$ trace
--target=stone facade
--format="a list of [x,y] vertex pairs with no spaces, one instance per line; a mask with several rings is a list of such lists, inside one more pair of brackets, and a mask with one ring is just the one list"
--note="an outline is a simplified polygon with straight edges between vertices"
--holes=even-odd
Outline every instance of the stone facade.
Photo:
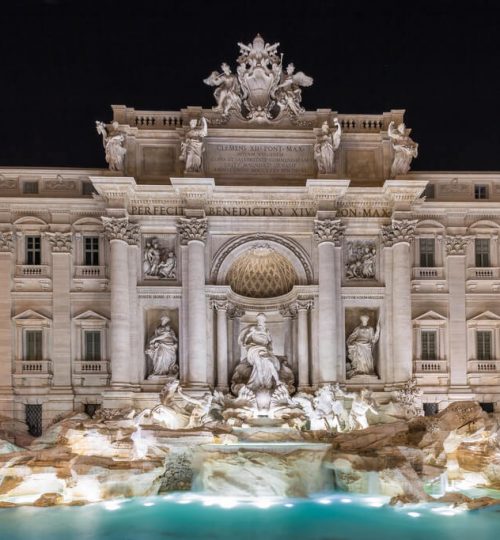
[[[337,381],[353,390],[368,386],[381,396],[415,377],[423,392],[423,402],[442,408],[454,400],[472,400],[500,406],[500,173],[411,173],[390,179],[395,151],[388,126],[403,123],[403,110],[376,115],[345,115],[325,109],[287,113],[284,107],[276,118],[246,119],[237,111],[189,107],[178,112],[149,112],[113,105],[114,119],[107,129],[120,136],[124,170],[0,168],[0,414],[25,422],[28,406],[40,405],[44,427],[68,411],[96,407],[144,407],[157,403],[163,381],[149,377],[145,348],[163,313],[167,315],[178,342],[179,377],[183,387],[195,394],[212,387],[226,391],[243,352],[236,337],[264,311],[276,355],[286,359],[301,390]],[[370,327],[380,326],[373,352],[375,375],[347,377],[347,339],[364,314]],[[334,173],[320,174],[313,154],[319,131],[325,122],[341,131],[341,142],[335,150]],[[200,138],[202,166],[198,174],[186,173],[180,155],[190,121],[205,118],[208,128]],[[247,297],[241,291],[260,291]]]

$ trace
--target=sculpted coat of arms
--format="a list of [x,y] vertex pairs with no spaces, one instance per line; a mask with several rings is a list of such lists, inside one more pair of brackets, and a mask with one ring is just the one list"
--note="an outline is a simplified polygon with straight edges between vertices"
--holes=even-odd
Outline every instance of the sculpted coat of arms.
[[228,117],[232,113],[246,120],[261,122],[277,120],[285,114],[296,117],[305,111],[301,105],[302,96],[301,87],[307,87],[313,85],[313,79],[302,72],[295,72],[295,66],[291,63],[284,70],[283,65],[283,54],[279,55],[277,51],[279,43],[271,45],[267,42],[258,34],[250,44],[237,43],[241,50],[235,75],[227,63],[222,64],[220,73],[215,71],[210,76],[204,80],[205,84],[216,87],[214,94],[217,104],[214,109],[224,117]]

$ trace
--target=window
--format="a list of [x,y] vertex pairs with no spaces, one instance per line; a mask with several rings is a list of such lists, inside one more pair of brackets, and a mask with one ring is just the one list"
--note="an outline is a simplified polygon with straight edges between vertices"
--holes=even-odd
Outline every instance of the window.
[[42,330],[26,330],[25,334],[24,353],[24,360],[39,360],[43,359],[42,336]]
[[38,194],[39,190],[38,189],[38,182],[36,181],[28,181],[23,183],[23,193],[26,194]]
[[84,359],[87,361],[96,361],[101,360],[101,331],[85,331],[84,334],[85,338],[84,345]]
[[489,239],[475,239],[475,267],[490,267],[490,244]]
[[419,240],[420,256],[420,267],[435,267],[435,240],[431,238],[422,238]]
[[474,186],[474,196],[476,200],[484,199],[488,199],[488,186],[486,185],[480,185],[478,184]]
[[436,185],[428,183],[423,192],[422,196],[426,198],[427,199],[434,199],[435,197],[435,186]]
[[90,196],[95,193],[96,193],[96,191],[91,181],[83,181],[82,184],[82,195],[86,196]]
[[492,335],[491,331],[477,331],[476,336],[476,356],[478,360],[492,360]]
[[25,415],[26,423],[28,427],[28,431],[31,435],[35,437],[39,437],[42,433],[42,405],[36,404],[25,404]]
[[432,403],[426,402],[428,403],[423,403],[424,415],[427,416],[433,416],[437,414],[438,414],[438,403]]
[[28,236],[25,238],[26,242],[26,265],[41,265],[41,240],[40,236]]
[[99,266],[99,237],[84,237],[84,261],[86,266]]
[[434,360],[437,358],[436,335],[436,331],[421,331],[421,360]]

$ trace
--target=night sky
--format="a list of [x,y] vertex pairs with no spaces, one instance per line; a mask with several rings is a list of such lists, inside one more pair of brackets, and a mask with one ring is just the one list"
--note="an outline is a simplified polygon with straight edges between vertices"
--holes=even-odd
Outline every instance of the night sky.
[[291,62],[314,79],[314,86],[303,91],[303,104],[307,109],[328,108],[344,113],[379,113],[400,108],[406,109],[406,122],[420,146],[420,156],[413,164],[414,170],[500,170],[500,17],[494,2],[470,1],[467,9],[458,7],[458,2],[435,0],[431,2],[397,0],[364,2],[317,1],[285,2],[238,0],[232,2],[158,1],[23,0],[0,4],[0,103],[2,124],[0,166],[40,166],[105,167],[104,154],[94,121],[111,119],[110,104],[123,104],[149,110],[177,110],[188,105],[213,106],[212,90],[201,81],[224,60],[234,68],[238,41],[250,42],[258,31],[269,42],[280,41],[285,63]]

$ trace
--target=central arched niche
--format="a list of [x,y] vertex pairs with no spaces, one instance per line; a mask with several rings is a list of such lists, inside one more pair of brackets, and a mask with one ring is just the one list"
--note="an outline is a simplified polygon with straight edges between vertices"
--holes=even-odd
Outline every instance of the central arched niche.
[[233,291],[240,295],[252,298],[270,298],[283,295],[291,291],[294,285],[298,284],[299,280],[293,265],[284,255],[278,252],[269,243],[260,243],[250,247],[236,258],[230,267],[226,277],[227,282],[231,287]]

